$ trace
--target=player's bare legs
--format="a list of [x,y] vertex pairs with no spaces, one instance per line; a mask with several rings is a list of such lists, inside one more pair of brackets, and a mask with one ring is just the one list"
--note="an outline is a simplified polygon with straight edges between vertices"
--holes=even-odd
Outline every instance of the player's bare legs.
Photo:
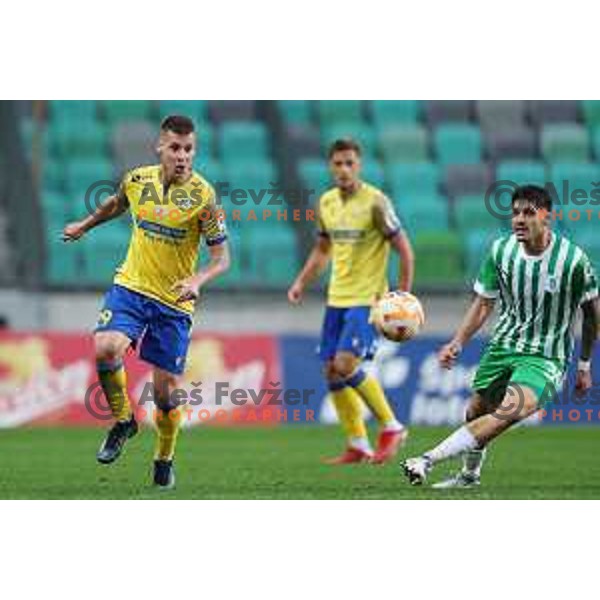
[[482,448],[513,425],[529,417],[538,410],[538,398],[535,392],[526,386],[510,383],[501,403],[492,413],[481,416],[468,423],[453,433],[434,448],[426,452],[422,456],[409,459],[402,463],[405,473],[413,485],[418,485],[424,482],[430,470],[438,463],[448,459],[453,458],[477,448]]
[[97,460],[104,464],[109,464],[115,461],[120,455],[126,440],[137,433],[138,427],[132,413],[127,391],[126,375],[123,364],[123,358],[132,341],[124,334],[117,331],[103,331],[94,334],[95,353],[98,377],[116,422],[108,433],[97,455]]
[[181,423],[181,412],[179,406],[174,400],[174,392],[177,388],[179,380],[177,376],[165,370],[155,367],[153,371],[154,399],[156,407],[156,419],[157,437],[154,461],[154,484],[164,488],[172,488],[175,484],[175,476],[173,466],[173,460],[176,442]]

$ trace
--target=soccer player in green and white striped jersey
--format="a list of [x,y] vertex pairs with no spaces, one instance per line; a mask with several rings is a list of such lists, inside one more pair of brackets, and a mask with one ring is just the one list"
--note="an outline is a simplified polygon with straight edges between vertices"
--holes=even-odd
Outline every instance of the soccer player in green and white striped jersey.
[[553,397],[560,387],[573,350],[574,324],[578,308],[582,309],[582,348],[577,372],[576,391],[581,395],[591,387],[591,360],[593,345],[598,333],[598,282],[590,262],[584,251],[572,242],[552,231],[550,226],[551,198],[545,189],[529,185],[516,189],[512,198],[512,220],[513,234],[496,240],[485,258],[474,288],[475,299],[452,341],[440,349],[439,360],[443,367],[450,368],[465,345],[486,321],[499,300],[499,318],[473,381],[474,392],[467,409],[466,424],[422,456],[408,459],[402,465],[411,484],[423,484],[431,468],[439,462],[463,454],[463,469],[455,476],[434,486],[439,488],[470,487],[479,484],[481,468],[487,444],[511,426],[536,412],[541,402]]

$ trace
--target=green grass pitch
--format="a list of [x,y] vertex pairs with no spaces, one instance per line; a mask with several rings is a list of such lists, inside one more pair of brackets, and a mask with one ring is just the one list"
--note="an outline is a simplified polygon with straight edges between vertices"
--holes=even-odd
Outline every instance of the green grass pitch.
[[[109,467],[96,464],[95,453],[103,435],[100,429],[21,429],[0,431],[0,498],[25,499],[403,499],[467,498],[486,499],[573,499],[600,498],[600,461],[598,457],[599,430],[592,428],[520,428],[510,432],[494,443],[485,468],[482,487],[478,489],[446,492],[410,487],[399,472],[399,458],[420,453],[450,431],[442,428],[412,428],[409,442],[395,461],[385,466],[359,465],[333,467],[320,464],[321,457],[335,455],[341,448],[341,435],[337,427],[288,426],[271,428],[197,428],[183,432],[179,441],[177,460],[177,489],[169,492],[154,490],[149,482],[154,433],[146,428],[130,442],[119,461]],[[449,472],[457,462],[437,468],[433,482]]]

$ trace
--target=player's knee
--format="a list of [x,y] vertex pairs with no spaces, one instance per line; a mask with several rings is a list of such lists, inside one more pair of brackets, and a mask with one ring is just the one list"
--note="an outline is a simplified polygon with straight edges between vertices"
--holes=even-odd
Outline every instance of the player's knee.
[[97,335],[95,338],[95,357],[97,363],[113,363],[119,361],[124,357],[119,342],[110,336],[102,335]]
[[353,356],[341,355],[337,355],[333,362],[334,368],[336,372],[339,377],[345,379],[351,376],[357,368],[359,361]]
[[155,377],[154,382],[154,400],[157,407],[161,410],[168,412],[177,407],[180,403],[176,395],[178,381],[177,376],[170,374],[162,373],[160,377]]
[[518,422],[530,416],[538,410],[538,402],[535,393],[527,388],[523,388],[516,385],[514,389],[510,388],[507,392],[502,402],[496,412],[501,419],[510,422]]

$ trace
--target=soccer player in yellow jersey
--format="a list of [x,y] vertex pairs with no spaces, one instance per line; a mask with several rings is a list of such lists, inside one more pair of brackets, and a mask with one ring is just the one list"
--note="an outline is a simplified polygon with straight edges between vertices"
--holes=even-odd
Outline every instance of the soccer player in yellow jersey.
[[[378,381],[362,369],[361,362],[372,358],[375,350],[376,334],[369,320],[372,303],[388,289],[387,269],[390,246],[400,254],[401,268],[397,285],[400,290],[411,291],[414,267],[412,248],[389,199],[378,189],[360,179],[361,153],[359,145],[351,139],[335,141],[329,151],[329,164],[336,185],[321,196],[317,206],[318,224],[318,238],[306,263],[287,293],[290,303],[298,304],[307,285],[323,271],[331,259],[332,270],[319,350],[330,392],[347,438],[347,449],[341,456],[329,460],[329,464],[340,464],[369,462],[384,463],[393,456],[406,437],[406,430],[397,420]],[[380,429],[376,451],[372,452],[362,414],[362,399],[379,421]]]
[[[131,212],[133,224],[131,240],[125,262],[117,268],[113,285],[107,294],[95,331],[95,349],[98,377],[116,421],[108,433],[97,455],[99,463],[110,464],[118,458],[127,439],[136,434],[138,429],[128,398],[123,358],[129,348],[138,345],[140,357],[153,366],[154,401],[157,406],[157,440],[154,464],[154,484],[164,488],[174,487],[173,458],[181,414],[173,392],[184,369],[192,324],[194,303],[202,286],[229,268],[229,256],[224,223],[215,207],[215,191],[192,167],[197,144],[193,120],[183,116],[168,116],[161,124],[158,149],[161,164],[136,168],[126,174],[117,193],[108,199],[91,215],[64,228],[64,241],[78,240],[91,229],[115,218],[127,210]],[[201,237],[206,241],[211,261],[201,271],[195,272]]]

